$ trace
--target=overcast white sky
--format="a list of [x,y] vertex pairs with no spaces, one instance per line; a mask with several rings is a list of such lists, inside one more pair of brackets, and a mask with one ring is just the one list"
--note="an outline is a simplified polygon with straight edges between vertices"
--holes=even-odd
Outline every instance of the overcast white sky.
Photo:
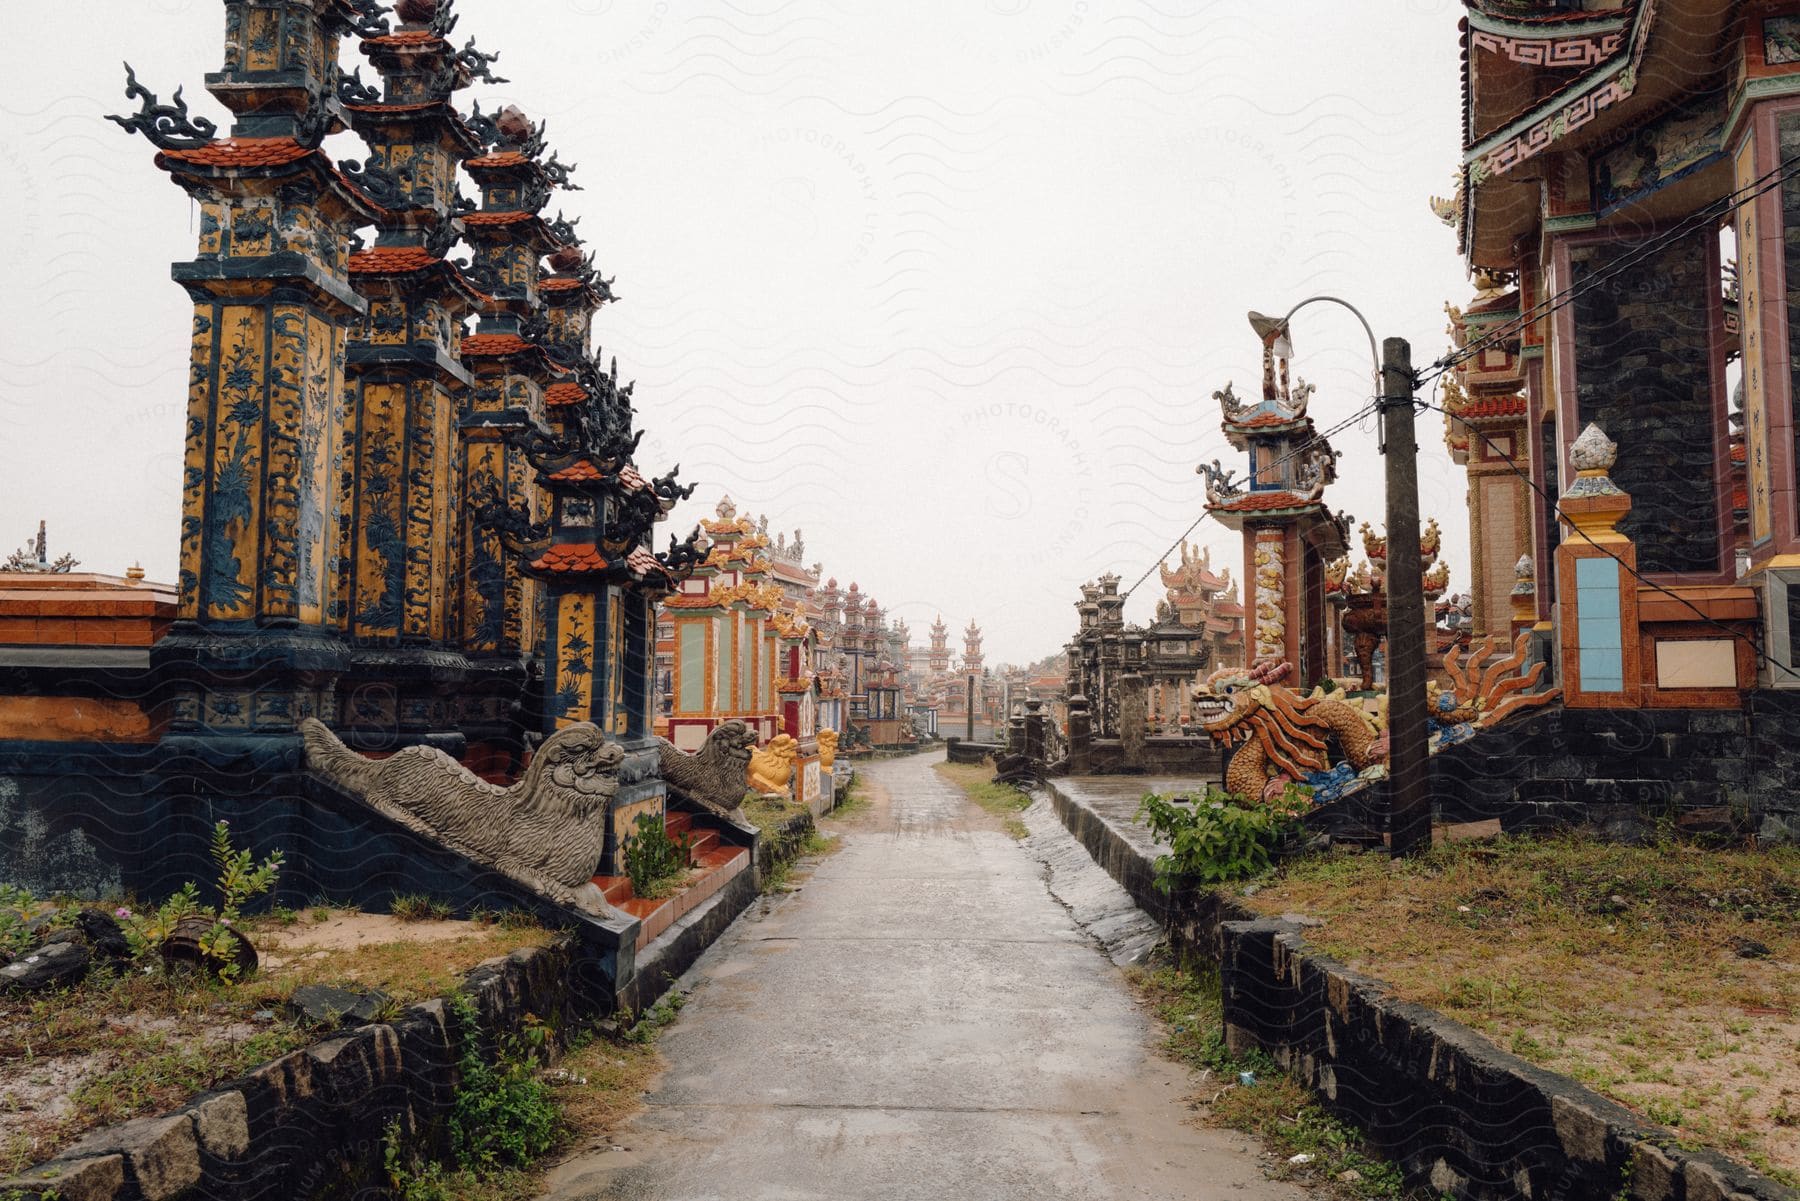
[[[599,339],[637,386],[647,469],[679,464],[702,488],[674,522],[683,531],[724,492],[780,529],[804,528],[809,558],[874,595],[922,637],[934,616],[986,627],[989,663],[1037,658],[1068,638],[1079,584],[1109,569],[1133,581],[1202,509],[1197,462],[1226,457],[1213,390],[1255,388],[1259,349],[1243,315],[1331,291],[1361,306],[1381,335],[1408,336],[1422,365],[1445,349],[1443,302],[1468,296],[1452,238],[1425,203],[1448,189],[1458,150],[1457,0],[906,0],[460,0],[459,41],[473,33],[512,83],[463,94],[550,119],[550,139],[586,190],[560,197],[624,299],[598,319]],[[92,0],[11,14],[9,68],[0,78],[0,257],[8,276],[0,304],[0,554],[50,520],[53,546],[109,573],[140,559],[154,579],[175,577],[188,305],[167,266],[194,253],[194,218],[187,198],[151,165],[152,148],[100,119],[124,110],[122,59],[165,99],[181,83],[198,113],[224,118],[201,84],[222,57],[219,0]],[[1369,394],[1366,339],[1350,315],[1317,305],[1296,320],[1297,371],[1320,385],[1312,411],[1325,426],[1354,411]],[[1468,587],[1464,487],[1431,414],[1422,420],[1424,510],[1444,523],[1454,590]],[[1349,431],[1335,505],[1379,524],[1383,497],[1372,431]],[[1197,533],[1220,562],[1240,562],[1238,538],[1208,521]],[[1127,612],[1145,620],[1161,592],[1152,577]],[[339,157],[361,157],[348,135],[333,142]]]

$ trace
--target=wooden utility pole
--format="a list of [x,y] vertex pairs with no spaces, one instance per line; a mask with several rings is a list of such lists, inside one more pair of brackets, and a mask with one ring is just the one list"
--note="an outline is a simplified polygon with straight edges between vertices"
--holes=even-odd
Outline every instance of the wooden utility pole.
[[1422,586],[1414,374],[1407,340],[1390,337],[1383,342],[1382,385],[1383,452],[1386,458],[1387,612],[1387,668],[1389,760],[1389,831],[1393,856],[1430,848],[1432,839],[1428,763],[1425,621]]

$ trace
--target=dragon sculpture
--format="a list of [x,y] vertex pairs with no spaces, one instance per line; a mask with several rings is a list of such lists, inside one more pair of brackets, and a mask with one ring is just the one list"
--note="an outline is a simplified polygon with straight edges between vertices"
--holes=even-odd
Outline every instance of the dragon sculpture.
[[[1195,712],[1203,727],[1218,743],[1233,750],[1225,778],[1228,791],[1253,799],[1275,799],[1289,782],[1313,786],[1316,800],[1330,800],[1385,772],[1387,745],[1385,696],[1374,715],[1345,697],[1316,690],[1305,697],[1281,683],[1292,671],[1290,663],[1265,660],[1249,668],[1226,668],[1213,673],[1194,695]],[[1530,634],[1521,632],[1506,655],[1495,654],[1493,638],[1482,641],[1465,664],[1456,648],[1446,653],[1443,666],[1452,686],[1446,690],[1434,681],[1427,684],[1432,752],[1438,752],[1518,713],[1547,704],[1560,696],[1560,689],[1531,692],[1546,668],[1541,662],[1523,672]],[[1344,759],[1333,764],[1330,745],[1334,739]]]
[[1263,661],[1250,668],[1232,667],[1214,671],[1194,697],[1196,715],[1213,739],[1233,751],[1225,777],[1228,792],[1258,800],[1278,797],[1288,782],[1307,784],[1331,770],[1329,740],[1334,736],[1352,768],[1360,772],[1379,764],[1385,752],[1385,741],[1373,718],[1345,700],[1318,694],[1303,696],[1280,683],[1293,671],[1288,662]]
[[734,818],[743,803],[752,751],[757,736],[744,721],[733,719],[722,723],[711,731],[700,751],[692,754],[681,751],[665,739],[659,740],[663,778],[686,798],[720,816]]
[[792,777],[798,752],[798,742],[786,733],[775,736],[764,748],[753,749],[748,767],[748,783],[751,790],[764,794],[787,794]]
[[481,780],[444,752],[428,747],[409,747],[384,760],[371,760],[346,747],[322,722],[309,718],[301,723],[307,770],[396,822],[555,901],[604,917],[619,916],[591,881],[601,859],[611,803],[618,790],[622,750],[590,722],[568,726],[545,739],[520,781],[507,789]]

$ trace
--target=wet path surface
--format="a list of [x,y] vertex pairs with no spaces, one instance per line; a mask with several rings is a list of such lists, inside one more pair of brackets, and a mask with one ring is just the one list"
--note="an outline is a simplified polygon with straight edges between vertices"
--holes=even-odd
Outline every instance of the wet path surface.
[[[625,1151],[593,1153],[558,1168],[548,1195],[561,1201],[700,1201],[704,1199],[930,1199],[1303,1198],[1305,1191],[1265,1181],[1248,1138],[1186,1125],[1188,1074],[1153,1054],[1157,1033],[1114,966],[1074,917],[1093,905],[1051,895],[1046,867],[934,771],[929,756],[887,761],[862,771],[874,808],[842,825],[845,848],[820,862],[799,892],[753,907],[690,972],[691,1000],[660,1043],[669,1066],[638,1117],[617,1136]],[[1033,849],[1054,835],[1034,820]]]

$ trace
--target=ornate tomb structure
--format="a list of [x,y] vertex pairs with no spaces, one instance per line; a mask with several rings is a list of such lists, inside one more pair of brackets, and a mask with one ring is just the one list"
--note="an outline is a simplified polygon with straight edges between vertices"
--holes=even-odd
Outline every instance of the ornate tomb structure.
[[[403,0],[392,13],[369,0],[225,0],[226,59],[207,87],[237,119],[225,135],[176,97],[165,105],[127,73],[140,110],[116,121],[157,145],[156,164],[197,201],[199,249],[173,272],[193,300],[179,585],[169,594],[137,577],[108,582],[83,604],[105,620],[41,622],[55,598],[36,598],[29,629],[0,603],[0,663],[43,666],[0,677],[0,798],[34,830],[4,874],[43,891],[167,893],[204,871],[211,821],[228,816],[245,844],[285,851],[284,893],[378,905],[397,893],[427,891],[462,905],[574,906],[619,997],[633,989],[633,951],[674,919],[664,903],[635,899],[622,875],[627,836],[667,812],[662,752],[651,732],[654,608],[699,562],[695,539],[653,552],[654,529],[686,489],[638,472],[631,392],[589,347],[593,314],[614,297],[568,221],[540,215],[570,174],[522,112],[459,111],[454,94],[493,77],[493,57],[449,41],[456,20],[447,1]],[[747,900],[748,830],[718,822],[697,837],[695,867],[721,873],[706,889]],[[351,128],[369,145],[360,162],[334,162],[321,143]],[[338,65],[346,36],[368,57],[373,83]],[[86,723],[40,720],[78,698]],[[112,642],[102,657],[79,646],[104,632]],[[478,184],[480,202],[463,199],[459,170]],[[463,263],[448,257],[459,239],[473,246]],[[37,712],[28,734],[12,719]]]
[[1295,665],[1304,681],[1316,681],[1327,675],[1331,667],[1324,566],[1345,555],[1348,522],[1323,503],[1323,491],[1336,477],[1336,452],[1319,436],[1307,411],[1313,387],[1300,380],[1289,386],[1290,343],[1284,326],[1271,322],[1258,328],[1263,344],[1262,399],[1252,404],[1241,403],[1230,384],[1213,396],[1220,404],[1226,438],[1249,457],[1249,473],[1242,481],[1215,461],[1197,469],[1206,477],[1207,509],[1220,523],[1242,532],[1250,607],[1245,643],[1248,662],[1286,661]]

